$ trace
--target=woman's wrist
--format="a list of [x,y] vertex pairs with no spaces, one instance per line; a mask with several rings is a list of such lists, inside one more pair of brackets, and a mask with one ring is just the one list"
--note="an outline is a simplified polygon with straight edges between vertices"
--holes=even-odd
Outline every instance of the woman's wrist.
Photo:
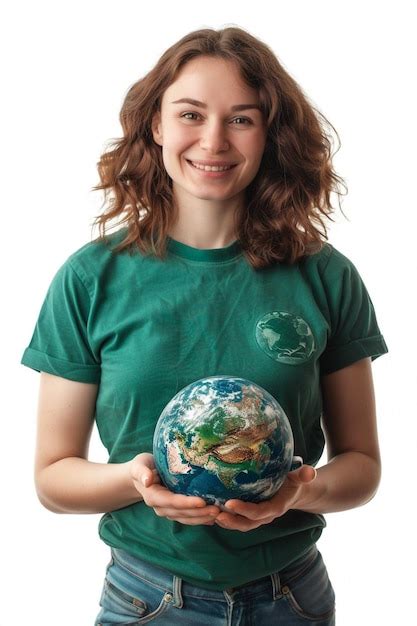
[[310,483],[304,485],[300,491],[300,495],[295,504],[292,508],[308,512],[321,514],[348,510],[366,504],[376,493],[380,478],[380,465],[378,461],[360,452],[350,451],[336,456],[325,465],[317,469],[317,478]]
[[292,508],[314,513],[320,513],[324,503],[327,499],[327,486],[326,481],[320,469],[316,469],[316,477],[312,482],[302,484],[299,495],[295,504]]
[[69,457],[60,460],[43,469],[37,478],[36,483],[38,496],[42,504],[49,510],[59,513],[103,513],[126,507],[144,499],[136,488],[132,477],[131,466],[132,461],[121,463],[107,464],[95,463],[79,457]]

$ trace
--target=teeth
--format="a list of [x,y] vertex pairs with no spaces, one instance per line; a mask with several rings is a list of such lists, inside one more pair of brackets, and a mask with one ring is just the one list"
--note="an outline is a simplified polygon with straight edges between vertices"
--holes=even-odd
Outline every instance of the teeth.
[[194,167],[205,171],[225,171],[231,169],[232,166],[211,166],[203,165],[192,162],[191,162]]

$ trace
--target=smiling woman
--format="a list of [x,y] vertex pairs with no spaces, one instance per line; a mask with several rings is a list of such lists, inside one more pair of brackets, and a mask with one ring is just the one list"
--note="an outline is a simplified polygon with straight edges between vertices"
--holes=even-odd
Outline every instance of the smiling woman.
[[[325,122],[265,44],[239,28],[193,31],[167,50],[150,73],[130,87],[120,114],[124,134],[98,163],[102,191],[111,196],[108,208],[97,220],[101,235],[74,252],[58,270],[48,290],[30,343],[21,362],[41,373],[35,479],[40,502],[53,512],[102,512],[99,535],[111,550],[96,624],[146,623],[221,626],[226,623],[332,626],[335,622],[335,593],[316,544],[326,524],[323,514],[360,506],[372,498],[379,484],[380,466],[371,362],[388,351],[369,295],[355,264],[327,242],[323,219],[331,214],[330,195],[341,181],[333,169]],[[286,474],[278,492],[258,504],[232,499],[220,507],[200,497],[173,493],[161,481],[152,455],[154,430],[161,412],[178,392],[194,382],[212,376],[231,378],[254,382],[276,399],[290,421],[295,453],[305,464]],[[232,428],[236,407],[230,404],[226,445],[231,444],[255,464],[269,452],[253,455],[256,440],[237,441],[242,428]],[[87,449],[94,419],[109,456],[108,464],[89,462]],[[229,479],[239,456],[224,453],[202,478],[209,483],[213,466]],[[253,407],[244,391],[236,400],[239,407]],[[327,443],[328,463],[315,469]],[[108,226],[114,218],[122,228],[109,235]],[[185,471],[194,471],[192,458]]]
[[[246,190],[258,171],[265,147],[266,137],[266,125],[261,113],[256,90],[247,86],[241,78],[237,65],[233,62],[207,56],[200,56],[186,64],[179,73],[176,79],[163,94],[160,110],[155,113],[152,122],[153,137],[156,143],[161,146],[164,166],[172,182],[172,192],[179,211],[179,218],[168,233],[172,238],[195,245],[191,233],[198,230],[197,225],[204,226],[205,235],[200,235],[200,243],[204,242],[203,238],[212,237],[213,225],[222,222],[226,240],[237,239],[235,216],[244,212],[246,198]],[[236,124],[235,109],[246,110],[250,108],[253,115],[242,124]],[[199,94],[202,101],[177,96],[191,92]],[[199,113],[183,110],[184,104],[191,104],[200,109]],[[242,102],[249,104],[232,104]]]
[[[304,255],[319,250],[326,233],[325,219],[332,213],[331,193],[342,196],[343,181],[335,172],[332,165],[331,145],[336,131],[323,115],[312,107],[295,81],[285,70],[269,47],[242,29],[226,28],[220,31],[205,29],[188,34],[168,49],[149,73],[130,87],[120,113],[124,136],[102,155],[99,164],[101,183],[94,188],[104,191],[109,200],[107,210],[95,219],[103,241],[110,224],[127,225],[126,235],[115,250],[131,249],[166,257],[168,236],[198,248],[220,247],[239,239],[245,259],[257,270],[279,262],[294,262]],[[223,174],[201,169],[201,165],[234,167]],[[222,225],[222,236],[217,232],[216,225],[220,218]]]

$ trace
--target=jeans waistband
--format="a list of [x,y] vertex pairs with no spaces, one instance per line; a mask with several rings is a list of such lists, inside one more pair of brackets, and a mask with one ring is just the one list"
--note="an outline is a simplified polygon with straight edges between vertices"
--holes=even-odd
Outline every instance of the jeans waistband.
[[225,592],[229,594],[236,593],[242,594],[258,592],[262,586],[273,584],[274,594],[278,593],[281,585],[290,582],[302,574],[316,558],[318,553],[315,543],[303,554],[285,568],[266,576],[237,587],[224,589],[222,592],[196,586],[183,580],[167,570],[160,568],[140,559],[121,549],[112,547],[111,551],[113,559],[134,576],[145,580],[152,585],[166,591],[174,590],[180,583],[182,594],[208,598],[217,599]]

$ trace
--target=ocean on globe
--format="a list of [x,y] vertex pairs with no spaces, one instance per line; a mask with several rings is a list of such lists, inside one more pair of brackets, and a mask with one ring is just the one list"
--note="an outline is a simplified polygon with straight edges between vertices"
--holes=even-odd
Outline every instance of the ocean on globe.
[[294,443],[291,427],[286,414],[276,399],[262,387],[246,379],[230,376],[212,376],[195,381],[178,392],[162,411],[154,433],[153,451],[156,468],[164,485],[173,492],[201,497],[208,503],[223,504],[229,499],[257,502],[271,498],[283,483],[288,472],[302,465],[301,457],[293,457]]

